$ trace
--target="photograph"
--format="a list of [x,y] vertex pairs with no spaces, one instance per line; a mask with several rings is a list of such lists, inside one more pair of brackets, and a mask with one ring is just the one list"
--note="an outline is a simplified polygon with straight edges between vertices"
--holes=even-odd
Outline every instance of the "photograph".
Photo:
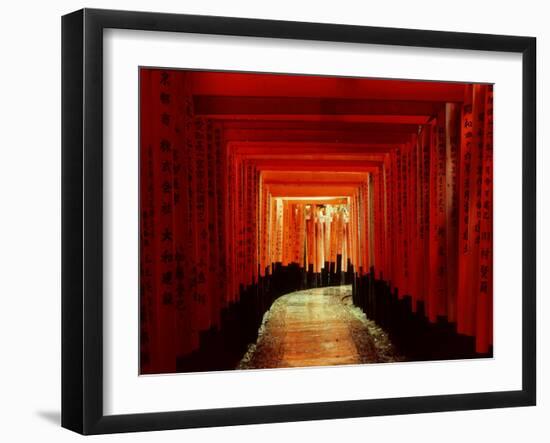
[[493,358],[493,301],[493,84],[485,83],[191,69],[139,65],[139,301],[139,375],[381,364]]
[[550,87],[541,87],[550,74],[550,25],[543,1],[526,0],[516,5],[467,0],[447,6],[436,0],[369,2],[206,0],[191,2],[128,0],[49,1],[5,2],[1,32],[3,68],[0,72],[2,137],[0,246],[2,297],[0,336],[2,353],[0,442],[95,442],[334,443],[346,439],[415,443],[550,442],[550,384],[543,378],[550,368],[550,299],[550,202],[550,154],[544,155],[544,138],[550,151]]

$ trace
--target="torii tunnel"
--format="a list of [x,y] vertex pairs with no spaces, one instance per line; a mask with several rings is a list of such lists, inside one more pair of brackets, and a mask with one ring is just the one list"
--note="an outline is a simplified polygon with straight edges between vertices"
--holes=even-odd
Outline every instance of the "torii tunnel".
[[[342,309],[356,312],[381,329],[402,361],[491,358],[493,350],[492,300],[493,146],[493,85],[479,84],[275,74],[140,68],[140,373],[147,374],[235,369],[251,345],[257,341],[265,317],[278,301],[298,293],[306,303],[318,303],[327,289],[349,291],[349,301]],[[317,316],[313,329],[325,327],[330,335],[329,321]],[[283,330],[293,325],[287,317],[277,328]],[[311,305],[305,306],[302,321],[308,322]],[[307,353],[307,341],[293,341]]]

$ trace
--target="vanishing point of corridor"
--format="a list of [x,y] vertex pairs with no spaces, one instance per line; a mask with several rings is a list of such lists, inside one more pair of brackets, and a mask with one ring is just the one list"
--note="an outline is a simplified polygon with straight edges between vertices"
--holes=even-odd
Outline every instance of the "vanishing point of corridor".
[[363,312],[352,304],[351,297],[352,293],[351,286],[317,288],[293,292],[282,296],[274,302],[270,310],[265,314],[257,342],[251,346],[239,365],[239,369],[271,368],[319,366],[399,361],[399,357],[395,353],[387,335],[373,322],[367,319]]

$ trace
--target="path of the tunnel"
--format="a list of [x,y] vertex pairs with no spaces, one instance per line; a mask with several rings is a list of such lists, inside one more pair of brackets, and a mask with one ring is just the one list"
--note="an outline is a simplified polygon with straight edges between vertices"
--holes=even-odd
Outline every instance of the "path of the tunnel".
[[388,362],[401,360],[396,354],[386,334],[373,322],[367,319],[362,311],[353,305],[351,299],[351,286],[340,286],[311,289],[293,292],[285,295],[276,300],[264,317],[256,343],[250,346],[238,367],[244,369],[320,366]]

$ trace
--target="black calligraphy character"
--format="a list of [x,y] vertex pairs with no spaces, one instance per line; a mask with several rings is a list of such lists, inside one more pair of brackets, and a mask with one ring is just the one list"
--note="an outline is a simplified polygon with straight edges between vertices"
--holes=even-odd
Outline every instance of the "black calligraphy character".
[[163,71],[161,74],[160,80],[160,84],[164,86],[168,86],[170,84],[169,80],[170,74],[167,72]]
[[165,263],[169,263],[172,262],[173,258],[173,255],[169,250],[165,250],[161,256],[161,260]]
[[166,285],[171,285],[172,283],[172,272],[170,271],[166,271],[168,272],[163,273],[162,278],[162,283]]
[[163,233],[162,236],[162,241],[172,241],[172,231],[168,228],[166,228]]
[[171,305],[172,303],[172,294],[169,292],[165,292],[163,295],[163,304],[166,305]]
[[163,139],[160,143],[160,147],[162,152],[169,152],[171,148],[171,143],[169,140]]

